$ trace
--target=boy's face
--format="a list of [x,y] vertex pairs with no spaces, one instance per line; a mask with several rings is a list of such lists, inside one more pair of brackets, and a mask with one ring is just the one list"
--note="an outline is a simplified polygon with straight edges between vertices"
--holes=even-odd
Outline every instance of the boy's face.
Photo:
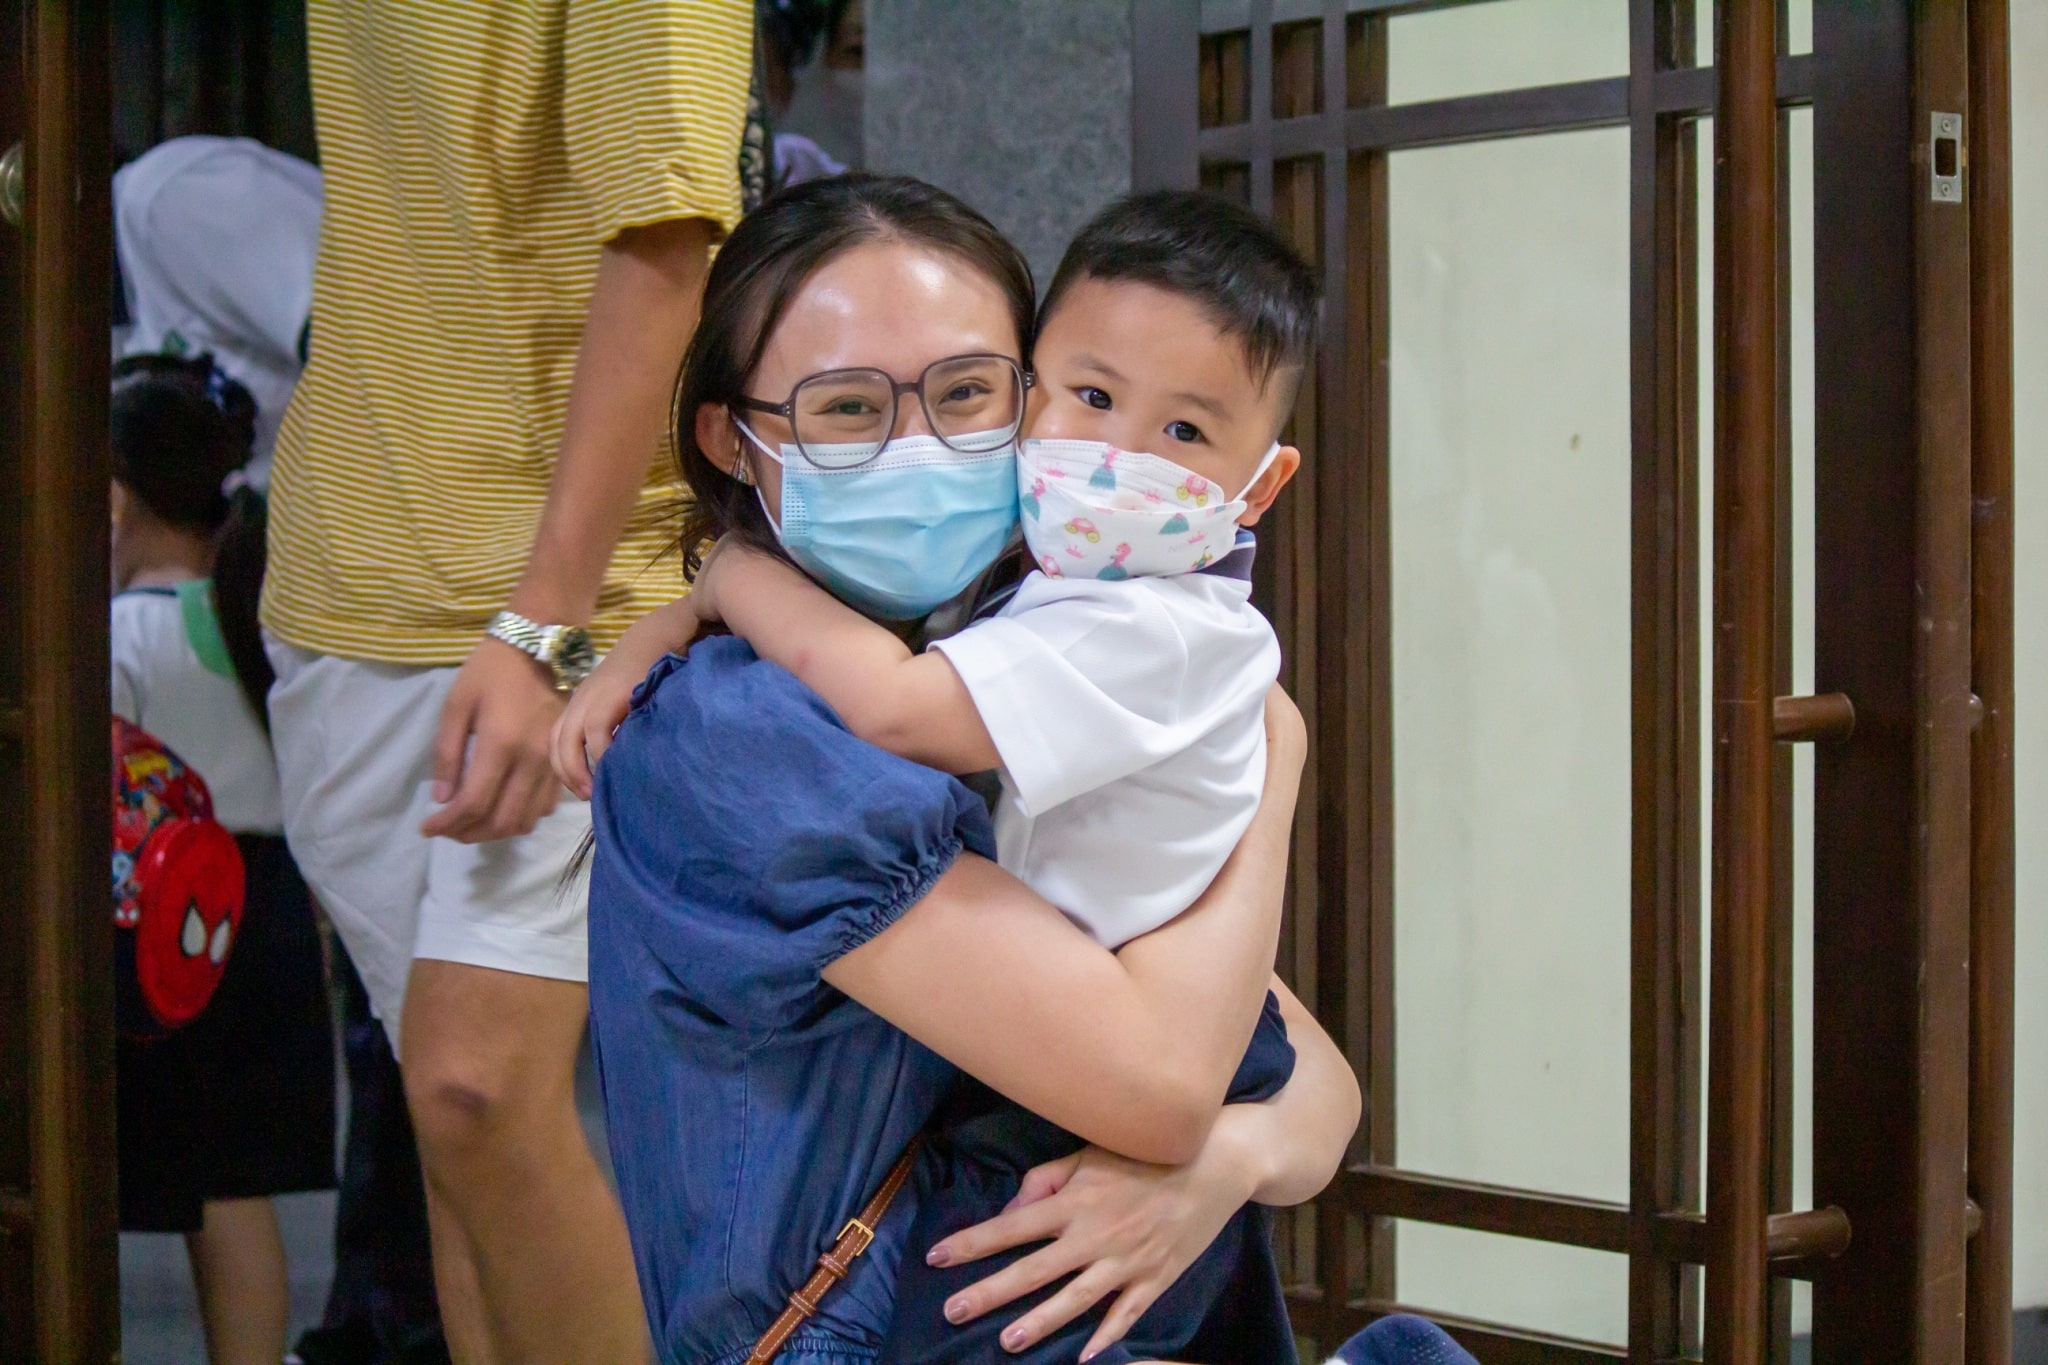
[[[1277,374],[1260,385],[1239,342],[1221,332],[1195,303],[1174,293],[1137,282],[1084,279],[1069,287],[1046,322],[1034,349],[1035,384],[1026,430],[1032,438],[1102,441],[1123,450],[1154,454],[1182,465],[1235,494],[1246,487],[1285,419],[1280,407],[1290,386]],[[1299,466],[1299,451],[1286,446],[1245,496],[1248,506],[1239,524],[1254,524]]]

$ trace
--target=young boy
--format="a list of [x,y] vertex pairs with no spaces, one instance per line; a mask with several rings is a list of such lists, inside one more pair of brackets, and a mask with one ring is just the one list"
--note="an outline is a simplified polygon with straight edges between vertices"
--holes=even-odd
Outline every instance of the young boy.
[[[1099,214],[1071,245],[1042,303],[1032,412],[1017,471],[1024,537],[1037,566],[999,611],[918,654],[779,559],[736,547],[717,551],[686,598],[638,623],[572,703],[557,736],[604,730],[624,716],[630,686],[666,651],[683,647],[703,622],[719,621],[818,692],[856,735],[892,752],[954,773],[1000,772],[996,825],[1001,864],[1112,949],[1175,918],[1207,888],[1255,814],[1264,774],[1263,704],[1279,668],[1273,629],[1249,601],[1253,526],[1299,467],[1299,451],[1278,442],[1319,325],[1316,283],[1308,267],[1257,217],[1206,195],[1165,192],[1129,197]],[[1245,1209],[1118,1344],[1080,1355],[1103,1314],[1087,1313],[1017,1358],[1036,1361],[1279,1360],[1293,1351],[1261,1211]],[[1002,1211],[1028,1169],[1080,1150],[1079,1140],[969,1082],[941,1120],[911,1246],[925,1247]],[[948,1267],[907,1263],[900,1272],[894,1330],[880,1357],[893,1365],[998,1359],[997,1321],[948,1326],[951,1296],[1003,1262]],[[1292,1073],[1293,1053],[1271,998],[1229,1095],[1245,1103],[1276,1094]]]

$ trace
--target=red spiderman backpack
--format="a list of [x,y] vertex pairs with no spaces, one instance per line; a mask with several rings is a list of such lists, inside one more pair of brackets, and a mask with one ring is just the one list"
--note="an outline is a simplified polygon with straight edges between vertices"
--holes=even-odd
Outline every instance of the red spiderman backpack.
[[117,716],[112,720],[114,833],[112,863],[117,982],[117,1023],[123,1034],[144,1039],[160,1037],[191,1022],[205,1009],[220,981],[244,912],[245,872],[237,842],[212,816],[210,795],[203,780],[154,736]]

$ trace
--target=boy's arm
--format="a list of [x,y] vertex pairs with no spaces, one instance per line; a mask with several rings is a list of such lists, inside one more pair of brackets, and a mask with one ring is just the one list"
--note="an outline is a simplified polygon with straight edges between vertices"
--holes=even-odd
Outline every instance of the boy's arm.
[[701,614],[690,595],[657,608],[630,627],[584,682],[575,689],[553,729],[550,756],[557,779],[580,799],[589,800],[593,790],[593,769],[610,744],[612,735],[628,714],[633,692],[660,658],[688,647],[699,629]]
[[708,618],[720,619],[761,657],[784,667],[828,703],[857,737],[902,757],[956,774],[1000,767],[1001,759],[967,688],[949,662],[940,653],[915,654],[885,628],[866,619],[782,561],[735,546],[721,552],[699,579],[696,609]]

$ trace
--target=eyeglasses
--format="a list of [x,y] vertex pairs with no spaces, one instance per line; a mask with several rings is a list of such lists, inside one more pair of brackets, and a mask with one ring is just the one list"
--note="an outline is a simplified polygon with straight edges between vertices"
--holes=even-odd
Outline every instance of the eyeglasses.
[[857,368],[822,372],[799,381],[786,401],[778,404],[743,396],[734,400],[736,408],[780,416],[790,423],[794,443],[805,460],[822,469],[841,470],[857,467],[878,456],[895,430],[900,397],[915,392],[932,433],[949,448],[968,455],[999,449],[1013,440],[1023,421],[1025,393],[1036,379],[1007,355],[969,354],[935,361],[916,380],[900,383],[881,369]]

